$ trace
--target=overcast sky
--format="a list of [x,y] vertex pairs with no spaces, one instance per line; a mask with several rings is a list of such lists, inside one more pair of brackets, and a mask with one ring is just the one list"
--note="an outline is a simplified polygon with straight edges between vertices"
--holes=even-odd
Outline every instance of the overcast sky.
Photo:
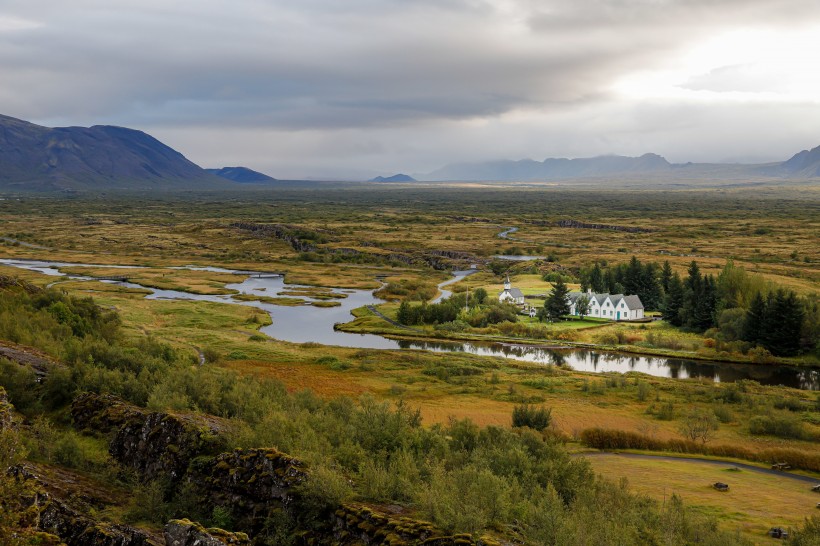
[[50,126],[114,124],[145,130],[205,167],[244,165],[278,177],[348,177],[427,172],[451,162],[507,158],[585,157],[613,153],[633,156],[655,151],[671,161],[782,161],[798,151],[820,145],[820,3],[816,0],[13,0],[0,0],[0,113]]

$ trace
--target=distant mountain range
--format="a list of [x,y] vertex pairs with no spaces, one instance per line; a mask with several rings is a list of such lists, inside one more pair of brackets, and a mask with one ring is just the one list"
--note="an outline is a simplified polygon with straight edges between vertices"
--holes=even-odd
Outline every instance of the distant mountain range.
[[800,179],[820,177],[820,147],[800,152],[787,161],[775,163],[747,165],[741,164],[698,163],[673,164],[657,154],[648,153],[638,157],[629,157],[613,155],[579,159],[549,158],[543,161],[525,160],[505,160],[471,163],[452,164],[425,175],[415,175],[418,179],[426,181],[542,181],[576,179],[590,179],[614,177],[636,179],[651,178],[658,181],[676,179],[712,179],[719,178],[734,179],[767,177]]
[[[202,169],[178,152],[142,131],[112,126],[48,128],[0,114],[0,190],[24,191],[107,190],[127,189],[156,190],[236,189],[238,184],[271,184],[279,180],[244,167],[227,167],[219,169]],[[426,175],[409,176],[405,174],[373,178],[371,182],[460,181],[565,181],[591,179],[601,182],[633,181],[637,184],[658,185],[696,181],[737,182],[742,184],[761,179],[805,179],[820,178],[820,146],[811,150],[805,150],[782,162],[752,165],[736,164],[672,164],[659,155],[649,153],[639,157],[605,156],[578,159],[550,158],[540,161],[526,159],[518,161],[507,160],[449,165]]]
[[414,182],[417,180],[409,175],[403,174],[396,174],[388,177],[378,176],[369,180],[369,182]]
[[254,184],[276,182],[276,179],[257,171],[244,167],[225,167],[218,169],[204,169],[208,172],[215,175],[237,183]]

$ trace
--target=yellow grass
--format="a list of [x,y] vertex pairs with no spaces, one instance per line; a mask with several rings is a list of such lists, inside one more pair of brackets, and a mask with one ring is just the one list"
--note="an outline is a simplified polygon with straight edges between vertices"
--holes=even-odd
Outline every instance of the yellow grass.
[[[739,530],[748,537],[760,543],[778,542],[767,537],[766,532],[773,526],[796,527],[807,517],[817,513],[816,503],[820,500],[820,495],[810,491],[810,483],[759,473],[750,470],[726,471],[733,464],[727,463],[725,467],[694,462],[635,459],[616,455],[588,456],[596,471],[611,479],[627,478],[632,489],[645,494],[662,502],[674,493],[680,496],[686,504],[718,518],[722,527],[729,530]],[[728,483],[731,489],[727,492],[719,492],[710,486],[718,481]]]

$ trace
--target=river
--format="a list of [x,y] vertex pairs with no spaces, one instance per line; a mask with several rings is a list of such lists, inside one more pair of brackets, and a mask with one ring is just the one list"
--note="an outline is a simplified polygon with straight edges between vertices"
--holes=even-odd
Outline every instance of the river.
[[[333,290],[348,297],[338,300],[341,306],[325,308],[308,305],[282,306],[255,301],[240,301],[229,295],[201,295],[172,290],[156,289],[128,282],[102,281],[152,291],[145,298],[152,299],[194,300],[251,306],[267,311],[273,323],[260,329],[264,334],[280,340],[298,343],[310,342],[347,347],[375,349],[416,349],[440,352],[462,352],[485,356],[502,357],[547,365],[567,366],[579,371],[592,372],[639,372],[655,376],[683,379],[698,378],[718,382],[732,382],[744,379],[751,379],[767,385],[782,385],[808,390],[820,390],[820,370],[782,366],[750,365],[655,357],[582,349],[559,349],[519,344],[414,341],[396,340],[372,334],[351,334],[334,330],[334,324],[351,321],[351,311],[355,308],[383,303],[368,290]],[[275,296],[281,291],[303,288],[299,285],[285,284],[282,276],[272,277],[248,277],[244,281],[225,285],[229,289],[244,294]],[[43,261],[29,261],[0,259],[0,264],[39,272],[48,275],[83,280],[97,280],[90,277],[75,275],[65,275],[59,271],[59,267],[115,267],[125,269],[139,268],[132,266],[115,266]],[[241,275],[245,272],[215,267],[177,267],[177,269],[197,269]],[[441,284],[439,289],[468,275],[470,271],[454,272],[454,278]]]

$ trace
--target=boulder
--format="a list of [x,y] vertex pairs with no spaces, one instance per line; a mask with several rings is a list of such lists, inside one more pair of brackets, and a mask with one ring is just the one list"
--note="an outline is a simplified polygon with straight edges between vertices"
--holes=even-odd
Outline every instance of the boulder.
[[215,528],[206,529],[199,524],[186,519],[181,520],[172,520],[165,526],[163,534],[166,542],[166,546],[225,546],[229,545],[240,546],[250,546],[250,541],[246,533],[234,533]]

